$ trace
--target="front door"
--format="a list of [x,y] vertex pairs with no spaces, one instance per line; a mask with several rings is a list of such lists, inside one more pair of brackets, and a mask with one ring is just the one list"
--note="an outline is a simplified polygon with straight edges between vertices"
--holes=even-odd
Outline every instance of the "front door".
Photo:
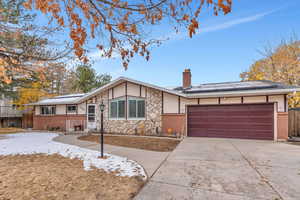
[[94,104],[88,104],[87,107],[87,126],[88,130],[92,130],[96,129],[96,105]]

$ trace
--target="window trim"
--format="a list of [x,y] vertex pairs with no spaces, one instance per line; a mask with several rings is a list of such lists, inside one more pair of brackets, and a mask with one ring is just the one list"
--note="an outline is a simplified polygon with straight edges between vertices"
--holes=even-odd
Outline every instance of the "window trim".
[[[66,105],[66,113],[69,114],[77,114],[78,106],[75,104],[68,104],[70,105]],[[70,107],[71,106],[75,106],[75,110],[73,111],[72,112],[68,111],[68,107]]]
[[[56,115],[56,105],[43,105],[41,106],[40,107],[40,115],[45,116],[51,116]],[[48,114],[43,114],[42,112],[42,108],[44,107],[48,107],[49,109],[49,107],[53,108],[54,106],[54,113]]]
[[[125,120],[126,118],[126,109],[127,103],[125,98],[123,97],[119,98],[113,99],[109,101],[109,119],[112,120]],[[125,117],[118,117],[119,115],[119,101],[123,101],[125,102],[124,113],[125,111],[124,116]],[[111,104],[113,102],[117,102],[117,117],[111,117],[111,111],[112,113]]]
[[[97,106],[94,104],[88,104],[87,107],[87,122],[90,123],[95,123],[96,121],[96,112]],[[94,106],[95,111],[93,115],[90,115],[88,108],[89,110],[89,106]],[[94,119],[95,120],[91,121],[89,119],[90,116],[94,117]]]
[[[127,111],[128,109],[127,115],[127,119],[130,120],[145,120],[146,118],[146,102],[145,98],[134,97],[130,97],[128,98],[127,107]],[[136,116],[138,116],[138,104],[137,102],[140,101],[144,101],[144,107],[145,105],[144,111],[144,115],[145,113],[144,117],[130,117],[129,115],[130,111],[129,106],[129,101],[131,100],[135,100],[136,102],[136,112]]]

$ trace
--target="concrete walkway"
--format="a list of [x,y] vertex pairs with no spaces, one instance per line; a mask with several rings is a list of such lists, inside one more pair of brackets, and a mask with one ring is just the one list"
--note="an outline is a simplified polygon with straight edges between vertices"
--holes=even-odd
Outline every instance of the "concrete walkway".
[[[110,153],[116,155],[126,157],[131,160],[133,160],[137,162],[144,167],[145,170],[148,176],[148,178],[150,178],[160,166],[162,162],[166,159],[170,152],[159,152],[143,150],[139,149],[122,147],[118,146],[109,145],[105,144],[104,147],[104,152]],[[77,139],[78,135],[61,135],[53,139],[54,141],[63,143],[77,146],[89,149],[94,150],[100,151],[100,144],[95,144],[97,143],[87,141],[79,140]]]
[[259,200],[300,200],[300,146],[281,143],[277,143],[270,141],[264,141],[229,139],[189,138],[185,138],[170,155],[149,181],[135,198],[135,200],[181,200],[185,199],[194,200],[250,200],[254,199]]

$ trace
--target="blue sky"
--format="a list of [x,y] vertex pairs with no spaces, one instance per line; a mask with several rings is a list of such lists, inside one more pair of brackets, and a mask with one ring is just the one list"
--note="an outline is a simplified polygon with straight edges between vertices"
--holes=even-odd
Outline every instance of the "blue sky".
[[273,46],[280,43],[281,39],[288,39],[294,34],[300,37],[300,0],[233,0],[233,8],[231,13],[225,16],[204,15],[200,23],[200,30],[199,34],[190,39],[185,32],[175,35],[170,32],[160,32],[157,30],[164,30],[168,26],[155,27],[154,33],[170,37],[170,40],[165,42],[160,46],[152,49],[151,59],[148,62],[142,58],[136,57],[130,63],[127,72],[123,68],[119,58],[111,59],[96,59],[93,67],[100,73],[109,73],[115,78],[119,76],[125,76],[163,86],[175,86],[181,84],[182,72],[185,68],[190,68],[192,72],[192,81],[194,85],[201,83],[213,82],[236,81],[240,80],[239,74],[247,69],[253,62],[261,57],[259,50],[270,44]]

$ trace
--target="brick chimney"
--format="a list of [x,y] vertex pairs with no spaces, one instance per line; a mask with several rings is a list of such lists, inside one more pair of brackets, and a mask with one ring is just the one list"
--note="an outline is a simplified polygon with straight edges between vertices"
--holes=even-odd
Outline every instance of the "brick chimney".
[[182,86],[183,88],[187,88],[191,87],[191,73],[190,69],[185,69],[183,73],[183,81]]

